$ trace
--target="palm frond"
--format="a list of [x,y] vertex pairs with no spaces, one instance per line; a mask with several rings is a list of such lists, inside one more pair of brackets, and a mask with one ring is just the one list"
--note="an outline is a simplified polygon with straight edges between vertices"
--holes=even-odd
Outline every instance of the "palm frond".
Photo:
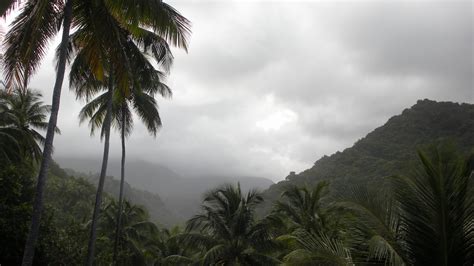
[[395,195],[403,210],[402,215],[403,229],[405,230],[407,251],[414,264],[430,264],[443,261],[453,265],[465,263],[473,250],[474,240],[469,235],[471,231],[474,218],[474,207],[472,193],[468,193],[472,186],[467,160],[457,154],[453,146],[442,143],[424,149],[419,151],[420,167],[411,175],[407,177],[402,176],[394,177],[393,182],[396,193]]
[[340,241],[330,238],[324,234],[316,234],[308,232],[305,230],[298,230],[293,233],[302,249],[290,254],[285,257],[285,261],[298,264],[299,260],[303,264],[309,263],[329,265],[352,265],[352,258],[349,249],[344,246]]
[[26,2],[20,13],[13,22],[11,28],[6,35],[5,40],[6,51],[4,55],[5,67],[4,65],[7,87],[11,88],[15,86],[25,89],[28,83],[29,78],[38,68],[42,58],[46,54],[49,42],[57,32],[58,16],[63,4],[62,1],[51,0],[51,1],[34,0]]
[[14,9],[18,7],[19,7],[22,2],[21,0],[5,0],[0,2],[0,18],[2,17],[4,18]]
[[156,33],[172,45],[187,50],[188,48],[188,39],[191,32],[189,20],[184,17],[171,6],[159,0],[113,0],[115,1],[107,0],[107,4],[114,16],[127,23],[130,31],[134,33],[134,28],[137,29],[142,26],[146,28],[150,27]]

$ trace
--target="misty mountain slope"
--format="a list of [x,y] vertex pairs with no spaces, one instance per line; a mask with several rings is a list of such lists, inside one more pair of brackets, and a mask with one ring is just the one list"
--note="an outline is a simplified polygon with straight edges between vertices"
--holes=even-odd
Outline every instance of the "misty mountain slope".
[[[146,208],[150,216],[151,220],[165,226],[171,226],[180,221],[165,205],[161,198],[156,194],[132,187],[125,181],[124,190],[124,198],[134,204],[142,206]],[[117,199],[119,194],[120,182],[110,176],[107,176],[104,185],[104,191]],[[98,174],[89,175],[67,168],[63,170],[70,176],[81,177],[92,183],[96,188],[99,178]]]
[[[201,203],[203,193],[217,186],[227,183],[235,183],[239,182],[244,191],[254,188],[264,190],[274,183],[270,179],[259,177],[204,176],[189,178],[185,178],[180,176],[165,166],[140,160],[135,160],[129,159],[126,164],[126,182],[133,187],[159,195],[165,207],[158,205],[156,207],[150,206],[146,206],[150,213],[157,213],[162,212],[162,209],[170,210],[171,214],[164,212],[167,215],[171,215],[172,220],[184,221],[197,212]],[[97,172],[100,166],[100,162],[87,158],[60,157],[55,159],[64,167],[68,168],[91,175]],[[120,176],[120,159],[110,158],[108,168],[108,175],[115,177],[115,183]]]
[[277,199],[283,188],[289,184],[313,184],[321,180],[330,180],[334,189],[342,189],[347,186],[357,183],[377,182],[386,176],[407,173],[416,157],[416,149],[421,146],[430,144],[438,140],[447,139],[453,141],[464,153],[474,149],[474,105],[465,103],[461,104],[449,102],[438,102],[427,100],[419,100],[413,107],[404,110],[400,115],[392,117],[382,126],[374,130],[358,141],[351,147],[330,156],[324,156],[315,162],[312,167],[298,174],[291,174],[284,180],[272,186],[265,192],[265,196],[269,202]]
[[[157,182],[169,184],[180,183],[178,180],[182,178],[179,175],[163,165],[150,163],[142,160],[126,159],[125,175],[126,181],[130,183],[133,187],[146,190],[151,186],[154,186],[157,191],[151,191],[157,193],[167,191],[165,190],[153,185]],[[88,158],[77,156],[79,157],[59,157],[54,159],[63,167],[68,168],[84,173],[88,173],[90,174],[99,172],[101,165],[101,158]],[[120,176],[120,158],[109,158],[107,173],[109,176],[113,176],[118,179]]]

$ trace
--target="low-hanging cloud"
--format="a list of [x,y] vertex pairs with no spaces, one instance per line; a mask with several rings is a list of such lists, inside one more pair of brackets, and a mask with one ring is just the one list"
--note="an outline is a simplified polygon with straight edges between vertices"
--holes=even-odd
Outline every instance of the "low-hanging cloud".
[[[212,174],[264,176],[276,180],[283,179],[289,171],[300,171],[308,168],[321,156],[345,148],[377,126],[423,98],[473,103],[472,65],[473,60],[472,1],[420,2],[405,1],[333,2],[279,2],[267,1],[245,2],[219,1],[171,1],[169,2],[193,22],[193,32],[189,54],[175,50],[176,59],[168,83],[175,93],[172,100],[159,99],[161,117],[164,125],[156,139],[149,136],[143,126],[136,120],[134,131],[128,142],[129,158],[138,158],[162,164],[185,176]],[[55,139],[55,156],[94,156],[99,160],[102,149],[98,137],[90,138],[86,125],[78,127],[77,115],[83,103],[75,101],[74,95],[65,88],[59,121],[63,134]],[[50,55],[30,86],[43,90],[48,103],[53,82],[54,70]],[[116,133],[112,141],[112,156],[120,156],[119,140]]]

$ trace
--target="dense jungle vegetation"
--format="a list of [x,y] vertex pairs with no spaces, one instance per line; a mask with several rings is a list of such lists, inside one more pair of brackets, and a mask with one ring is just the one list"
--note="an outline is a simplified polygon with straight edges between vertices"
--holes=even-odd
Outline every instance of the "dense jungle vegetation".
[[[393,175],[375,183],[361,181],[343,189],[330,186],[330,178],[305,185],[288,182],[266,216],[258,215],[257,208],[265,202],[262,191],[242,191],[239,184],[231,184],[211,189],[204,195],[200,213],[183,224],[166,228],[151,220],[145,208],[125,201],[121,212],[122,216],[121,229],[117,235],[118,196],[105,195],[97,230],[97,248],[95,259],[96,265],[107,265],[114,261],[119,265],[354,265],[468,265],[474,261],[474,214],[473,155],[469,152],[460,152],[451,142],[442,141],[424,146],[414,153],[413,167],[404,175]],[[42,128],[49,106],[43,105],[38,94],[29,90],[24,93],[2,94],[0,109],[1,118],[2,166],[0,174],[0,203],[2,215],[0,219],[0,257],[4,265],[15,265],[21,262],[32,211],[35,177],[38,166],[35,150],[40,149],[41,135],[35,130]],[[88,240],[94,203],[95,187],[88,180],[70,175],[53,162],[49,168],[45,194],[45,205],[34,263],[38,265],[82,265],[87,254]],[[117,236],[117,251],[114,258],[114,242]],[[30,143],[38,143],[34,148]]]

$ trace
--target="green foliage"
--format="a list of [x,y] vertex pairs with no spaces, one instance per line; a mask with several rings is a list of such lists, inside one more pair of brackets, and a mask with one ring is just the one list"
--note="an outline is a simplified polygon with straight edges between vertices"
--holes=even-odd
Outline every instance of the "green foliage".
[[[158,255],[157,239],[159,231],[155,224],[148,221],[148,214],[145,209],[136,205],[132,205],[126,200],[122,210],[122,228],[119,237],[119,244],[118,265],[145,265],[148,260]],[[112,200],[105,206],[99,226],[98,251],[98,264],[106,264],[112,260],[112,244],[115,238],[115,229],[117,225],[117,218],[118,205],[116,201]]]
[[[275,203],[272,213],[265,218],[278,236],[276,239],[282,246],[280,256],[287,265],[313,265],[317,264],[330,265],[350,265],[352,262],[352,256],[349,248],[345,242],[347,235],[347,223],[344,219],[348,219],[348,214],[327,200],[329,182],[322,181],[313,187],[303,186],[304,187],[290,186],[281,194],[281,199]],[[282,228],[286,228],[282,232]]]
[[184,265],[191,264],[197,259],[193,258],[196,254],[194,247],[187,247],[190,245],[183,240],[183,231],[178,225],[170,229],[164,228],[160,230],[160,235],[158,241],[159,255],[154,265]]
[[368,257],[378,261],[385,261],[391,265],[467,265],[474,261],[473,238],[474,225],[473,182],[473,174],[466,158],[457,154],[451,147],[441,143],[419,151],[419,166],[409,175],[390,178],[388,190],[368,190],[360,187],[356,189],[348,196],[349,200],[341,201],[341,205],[351,210],[356,216],[353,233],[353,240],[366,245],[359,245],[359,253],[364,255],[364,249]]
[[468,167],[468,163],[466,159],[458,155],[452,147],[440,145],[417,152],[421,163],[419,168],[411,175],[406,177],[402,176],[394,178],[395,198],[401,209],[400,213],[402,230],[405,236],[406,251],[410,263],[428,265],[460,265],[469,261],[474,262],[474,204],[473,175]]
[[292,240],[295,242],[294,249],[284,256],[284,260],[286,265],[352,265],[352,259],[350,249],[343,244],[340,240],[327,236],[324,232],[316,233],[307,231],[303,229],[298,229],[292,233],[292,238],[288,240]]
[[188,221],[187,229],[188,233],[185,236],[186,241],[201,249],[203,254],[200,260],[201,264],[206,265],[242,265],[275,264],[279,261],[266,254],[275,246],[267,229],[264,223],[255,222],[254,212],[256,205],[262,202],[262,196],[256,191],[249,191],[247,195],[243,195],[239,184],[238,187],[227,185],[210,191],[204,197],[204,201],[202,207],[202,214],[196,215]]
[[7,265],[20,265],[24,243],[29,226],[29,222],[31,217],[32,205],[32,200],[34,189],[32,176],[33,172],[32,167],[27,164],[8,164],[4,161],[0,161],[0,243],[0,263]]
[[292,224],[290,228],[303,228],[308,231],[313,232],[320,232],[324,230],[328,221],[326,212],[321,205],[321,198],[328,193],[327,189],[329,184],[328,182],[319,182],[314,188],[291,186],[284,191],[281,196],[282,200],[276,202],[274,209],[275,209],[275,213],[283,219],[287,217],[289,222]]
[[[37,162],[41,159],[42,153],[40,145],[44,143],[44,138],[37,130],[46,130],[47,126],[46,119],[50,111],[50,105],[44,105],[41,99],[42,95],[36,91],[30,90],[17,90],[12,93],[8,93],[0,90],[0,155],[3,159],[11,161],[26,160],[32,160]],[[56,132],[59,133],[59,128]]]

